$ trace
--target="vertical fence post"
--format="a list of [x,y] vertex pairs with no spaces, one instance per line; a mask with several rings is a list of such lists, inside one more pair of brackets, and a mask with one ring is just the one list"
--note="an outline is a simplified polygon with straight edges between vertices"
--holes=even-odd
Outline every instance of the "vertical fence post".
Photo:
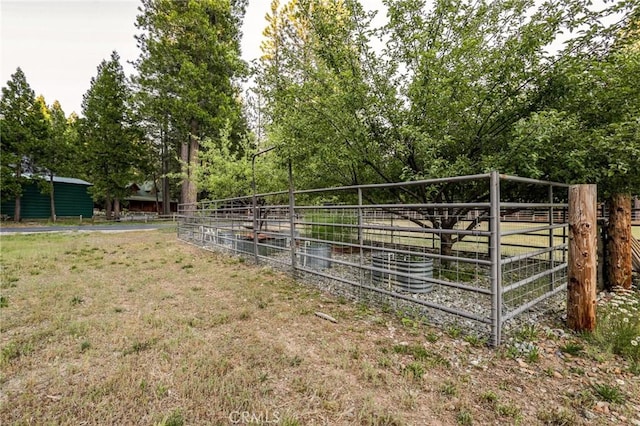
[[592,331],[596,324],[596,289],[597,267],[596,257],[597,249],[597,189],[596,185],[572,185],[569,189],[569,255],[567,301],[567,326],[576,331]]
[[[567,242],[568,238],[567,231],[568,226],[567,225],[567,219],[568,221],[567,214],[568,214],[567,209],[563,209],[563,217],[562,222],[564,226],[562,228],[562,241],[563,247]],[[564,247],[562,251],[562,263],[568,262],[567,261],[567,254],[568,248]]]
[[[555,229],[553,228],[554,222],[554,209],[551,205],[548,210],[549,218],[548,222],[550,227],[549,232],[549,242],[548,242],[550,250],[549,253],[549,267],[552,271],[555,266],[555,250],[551,249],[555,246]],[[556,279],[556,273],[552,272],[550,281],[549,290],[550,291],[554,290]],[[549,203],[553,204],[554,200],[553,185],[549,185]]]
[[498,171],[492,171],[490,177],[490,242],[489,246],[491,265],[492,312],[492,319],[491,342],[492,346],[498,346],[501,340],[502,314],[502,294],[501,271],[501,257],[500,250],[501,246],[500,237],[500,177]]
[[295,279],[296,270],[297,268],[296,261],[296,249],[295,226],[295,198],[294,189],[292,167],[292,163],[290,158],[288,162],[289,198],[289,219],[291,247],[291,258],[292,272]]
[[363,199],[362,188],[358,186],[358,239],[359,251],[360,279],[360,283],[364,283],[364,252],[363,247],[364,241],[363,228],[364,224],[363,211]]
[[[214,201],[213,209],[213,222],[217,230],[220,226],[220,221],[218,218],[218,201]],[[216,235],[217,235],[217,231],[216,231]]]
[[[395,230],[394,223],[394,218],[393,214],[390,214],[390,225],[391,229],[390,234],[390,239],[391,239],[390,243],[393,247],[394,241],[394,228]],[[383,216],[384,218],[384,214],[383,212]]]
[[253,226],[252,224],[253,232],[253,244],[254,260],[257,265],[259,261],[258,254],[258,220],[259,214],[257,206],[257,197],[255,191],[255,185],[254,187],[252,199],[253,211]]
[[174,221],[176,222],[177,226],[177,230],[178,238],[181,236],[182,226],[181,210],[181,206],[182,205],[178,204],[176,209],[176,213],[174,215]]
[[610,260],[607,265],[606,273],[609,286],[630,289],[632,284],[633,258],[631,239],[632,238],[631,227],[632,214],[631,210],[632,202],[630,193],[616,193],[611,195],[606,204],[608,205],[607,239],[606,243],[608,256]]
[[252,155],[252,202],[253,220],[252,227],[254,260],[256,265],[257,265],[259,261],[258,254],[258,223],[257,200],[256,190],[255,167],[255,159],[261,152]]

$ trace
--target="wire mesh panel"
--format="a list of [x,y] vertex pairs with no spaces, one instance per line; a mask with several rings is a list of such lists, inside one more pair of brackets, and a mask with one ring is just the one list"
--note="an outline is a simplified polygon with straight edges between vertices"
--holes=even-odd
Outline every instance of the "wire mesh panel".
[[399,183],[283,192],[207,202],[186,206],[181,211],[178,232],[179,239],[214,250],[223,250],[294,272],[297,278],[311,281],[322,288],[346,297],[380,305],[434,323],[469,329],[479,333],[491,335],[493,343],[498,343],[503,324],[541,300],[562,290],[566,284],[566,188],[549,183],[498,175],[495,171],[491,174]]
[[526,194],[526,197],[519,195],[524,201],[519,202],[507,201],[501,203],[501,266],[502,318],[504,322],[514,319],[518,315],[542,301],[566,289],[568,263],[568,236],[567,213],[568,186],[517,178],[511,178],[502,185],[512,194]]

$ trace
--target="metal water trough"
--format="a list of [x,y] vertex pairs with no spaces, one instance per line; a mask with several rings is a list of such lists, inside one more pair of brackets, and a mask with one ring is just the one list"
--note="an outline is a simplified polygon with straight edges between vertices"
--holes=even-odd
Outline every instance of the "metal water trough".
[[233,249],[235,244],[235,235],[233,231],[229,230],[225,230],[219,229],[217,233],[217,244],[228,248]]
[[331,245],[319,243],[307,243],[302,247],[301,260],[302,267],[318,270],[327,269],[331,267],[331,254],[332,250]]
[[[287,247],[287,243],[290,239],[286,236],[277,236],[273,235],[265,236],[259,233],[258,238],[258,255],[265,256],[278,252]],[[253,254],[254,252],[254,241],[252,235],[246,236],[236,235],[235,248],[238,252]]]
[[372,278],[375,283],[394,288],[399,291],[403,291],[413,293],[427,293],[433,289],[433,283],[427,280],[433,277],[433,261],[422,256],[397,254],[393,253],[377,253],[372,256],[372,265],[374,269],[372,271]]

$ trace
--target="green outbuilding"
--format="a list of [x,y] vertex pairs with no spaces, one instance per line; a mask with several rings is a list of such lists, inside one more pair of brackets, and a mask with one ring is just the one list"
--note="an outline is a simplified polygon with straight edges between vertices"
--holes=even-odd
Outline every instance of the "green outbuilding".
[[[54,187],[54,197],[56,213],[56,217],[78,217],[91,218],[93,214],[93,201],[88,189],[92,184],[80,179],[61,177],[53,177]],[[24,219],[45,219],[51,217],[51,211],[50,198],[48,194],[42,194],[36,182],[31,182],[23,186],[21,202],[21,217]],[[15,201],[2,202],[0,209],[0,214],[4,217],[14,218]],[[47,176],[45,180],[50,180]]]

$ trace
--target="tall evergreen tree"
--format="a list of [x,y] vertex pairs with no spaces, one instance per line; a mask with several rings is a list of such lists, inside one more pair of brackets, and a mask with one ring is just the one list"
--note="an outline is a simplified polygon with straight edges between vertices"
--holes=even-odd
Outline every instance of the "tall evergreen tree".
[[[194,174],[202,139],[206,137],[219,141],[227,122],[231,123],[234,134],[242,133],[244,126],[239,99],[239,88],[233,83],[246,72],[246,65],[240,58],[240,28],[247,0],[189,0],[177,2],[168,0],[143,0],[136,26],[143,32],[136,37],[142,53],[136,65],[140,77],[136,81],[140,94],[140,101],[149,121],[155,124],[156,134],[161,136],[162,150],[168,155],[170,151],[178,155],[182,163],[181,203],[192,203],[196,201],[198,191]],[[179,146],[171,145],[167,137],[176,137]],[[163,175],[167,175],[167,159],[163,158]]]
[[70,176],[76,174],[79,165],[77,161],[77,151],[75,143],[75,126],[73,126],[72,121],[68,120],[59,102],[55,101],[51,107],[45,107],[46,111],[45,115],[47,120],[48,130],[47,138],[38,146],[37,153],[38,157],[37,164],[38,166],[37,173],[48,177],[42,182],[43,188],[43,193],[48,194],[50,198],[51,214],[51,220],[56,222],[56,214],[54,176]]
[[43,110],[37,101],[34,92],[29,85],[22,70],[18,68],[7,83],[7,86],[2,88],[2,97],[0,101],[0,184],[1,200],[6,201],[15,199],[14,221],[21,221],[21,202],[22,186],[24,182],[23,174],[26,168],[31,169],[34,149],[47,137],[47,125]]
[[93,184],[92,190],[94,198],[105,200],[107,218],[111,220],[113,209],[119,215],[119,201],[127,194],[127,186],[135,177],[135,170],[142,160],[143,146],[139,131],[132,119],[131,104],[131,91],[127,84],[118,53],[114,51],[109,60],[103,60],[97,70],[97,76],[92,78],[90,88],[84,96],[82,106],[83,118],[80,127],[81,136],[83,143],[83,155],[87,175]]

